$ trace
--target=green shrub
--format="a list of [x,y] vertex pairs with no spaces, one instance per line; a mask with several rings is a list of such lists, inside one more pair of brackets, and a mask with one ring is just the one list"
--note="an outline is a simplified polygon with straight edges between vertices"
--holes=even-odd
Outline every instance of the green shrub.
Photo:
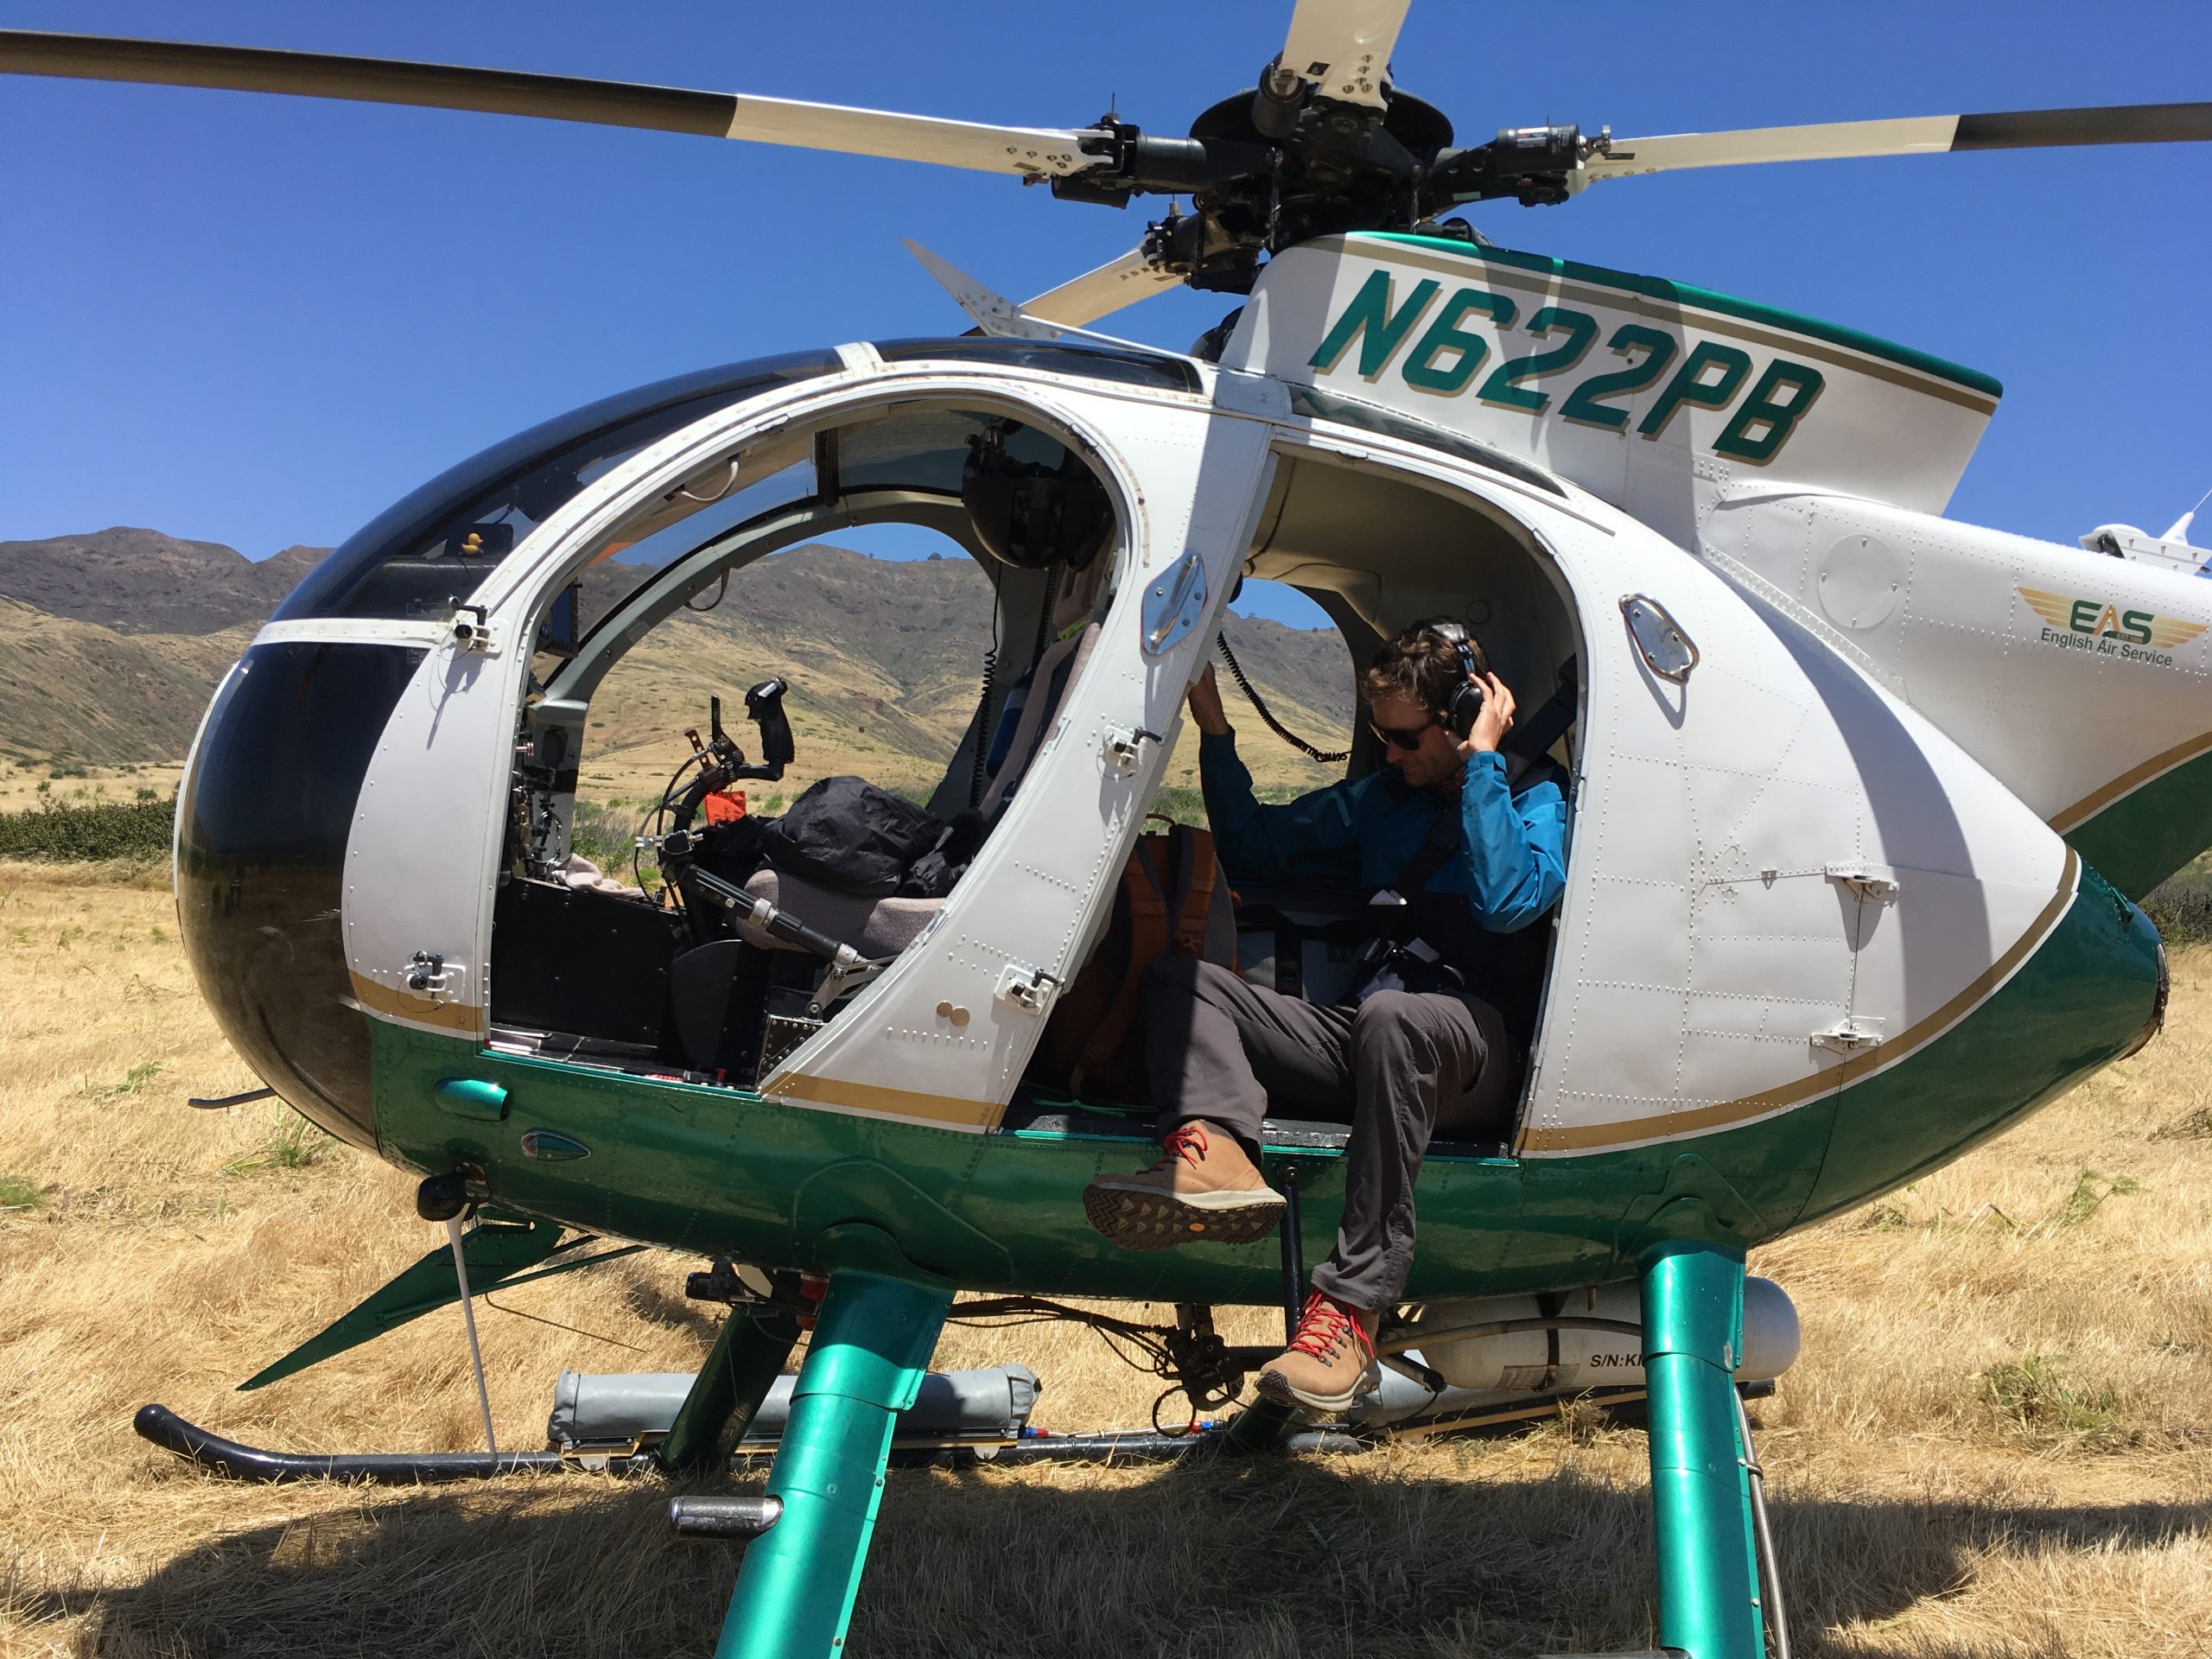
[[149,799],[130,802],[89,802],[80,804],[59,804],[48,800],[31,810],[0,814],[0,855],[57,861],[92,861],[165,857],[170,850],[175,810],[174,799]]
[[45,1201],[45,1190],[35,1183],[20,1176],[0,1172],[0,1212],[29,1210],[41,1206]]
[[291,1170],[314,1166],[337,1144],[334,1137],[302,1116],[288,1110],[273,1136],[260,1150],[227,1161],[221,1168],[225,1174],[242,1174],[270,1168]]
[[2069,1442],[2088,1450],[2113,1451],[2136,1445],[2140,1434],[2119,1414],[2116,1395],[2109,1384],[2093,1389],[2070,1382],[2064,1375],[2062,1357],[2030,1352],[2021,1362],[1999,1363],[1980,1375],[1985,1402],[2025,1435],[2039,1440]]
[[104,1104],[137,1095],[163,1069],[158,1062],[141,1062],[131,1066],[124,1077],[118,1083],[101,1087],[87,1086],[87,1093],[95,1104]]
[[2079,1172],[2075,1186],[2058,1207],[2040,1224],[2040,1229],[2052,1231],[2079,1225],[2091,1219],[2110,1197],[2134,1195],[2141,1190],[2139,1181],[2122,1174],[2108,1178],[2094,1169],[2084,1168]]
[[588,859],[607,873],[627,872],[631,865],[639,827],[635,813],[614,806],[580,801],[575,804],[571,826],[570,851]]

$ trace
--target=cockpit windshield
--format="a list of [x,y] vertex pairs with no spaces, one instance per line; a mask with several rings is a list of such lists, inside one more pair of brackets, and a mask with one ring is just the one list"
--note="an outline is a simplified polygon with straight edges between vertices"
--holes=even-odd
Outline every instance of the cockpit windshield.
[[490,568],[584,487],[642,448],[709,413],[793,382],[834,372],[841,365],[835,352],[814,351],[755,359],[664,380],[594,403],[521,433],[448,470],[388,508],[323,560],[276,610],[274,619],[443,617],[469,596]]

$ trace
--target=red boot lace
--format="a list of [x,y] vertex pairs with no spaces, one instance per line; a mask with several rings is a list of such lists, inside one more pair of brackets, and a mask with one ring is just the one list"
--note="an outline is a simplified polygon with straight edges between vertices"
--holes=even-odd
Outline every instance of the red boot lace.
[[1178,1155],[1195,1166],[1200,1163],[1208,1147],[1209,1138],[1203,1124],[1195,1119],[1179,1123],[1163,1140],[1163,1155],[1153,1167],[1156,1168],[1167,1165]]
[[1368,1361],[1375,1357],[1372,1340],[1349,1308],[1319,1292],[1311,1293],[1302,1312],[1300,1328],[1289,1344],[1289,1351],[1302,1352],[1325,1363],[1330,1363],[1348,1333]]

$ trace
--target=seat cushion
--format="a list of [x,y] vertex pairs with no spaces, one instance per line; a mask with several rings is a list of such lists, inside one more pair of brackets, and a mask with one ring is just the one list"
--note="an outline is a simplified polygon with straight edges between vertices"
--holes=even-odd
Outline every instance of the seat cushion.
[[[842,893],[766,868],[746,881],[746,892],[796,916],[808,925],[853,948],[866,958],[893,957],[909,946],[946,901],[943,899],[893,897],[874,899]],[[770,950],[800,950],[741,919],[736,931],[747,942]]]

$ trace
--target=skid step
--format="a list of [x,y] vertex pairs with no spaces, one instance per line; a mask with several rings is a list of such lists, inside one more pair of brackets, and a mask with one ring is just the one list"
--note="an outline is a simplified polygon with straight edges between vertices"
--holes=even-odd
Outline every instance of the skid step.
[[770,1495],[749,1497],[680,1497],[671,1499],[668,1508],[670,1524],[677,1535],[683,1538],[744,1541],[757,1538],[769,1530],[779,1520],[784,1506],[780,1498]]

